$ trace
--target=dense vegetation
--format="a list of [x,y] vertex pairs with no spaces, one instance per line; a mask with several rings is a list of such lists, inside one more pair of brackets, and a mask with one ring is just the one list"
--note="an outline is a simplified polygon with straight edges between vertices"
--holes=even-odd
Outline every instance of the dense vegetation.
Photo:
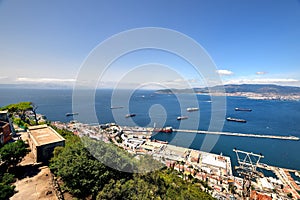
[[[1,108],[0,109],[1,110],[8,110],[12,119],[14,123],[23,128],[27,129],[29,125],[37,125],[38,123],[37,115],[36,113],[36,109],[38,108],[34,103],[30,102],[18,102],[20,103],[12,104],[8,105]],[[33,116],[34,117],[31,117],[27,115],[27,111],[28,111],[32,112]]]
[[[128,169],[136,171],[140,171],[140,167],[145,167],[141,163],[146,164],[150,162],[149,158],[139,160],[135,159],[125,151],[119,149],[113,145],[105,144],[101,142],[86,139],[82,141],[80,138],[65,130],[56,130],[66,138],[66,143],[65,147],[56,147],[54,155],[50,162],[50,169],[59,177],[63,180],[63,188],[79,198],[106,199],[214,199],[206,193],[200,190],[200,186],[183,180],[176,171],[165,169],[157,171],[145,173],[127,173],[122,171],[128,171]],[[119,166],[119,170],[113,169],[103,164],[99,159],[106,162],[108,158],[113,161],[109,163]],[[94,158],[85,147],[86,145],[94,150],[96,148],[99,155]],[[118,156],[113,156],[116,152]],[[151,160],[152,163],[156,161]]]
[[[14,192],[15,187],[11,185],[14,181],[14,175],[16,172],[16,166],[28,152],[27,146],[24,141],[20,140],[3,145],[0,149],[0,199],[9,199],[13,195],[15,191]],[[16,104],[12,104],[2,107],[0,110],[6,110],[10,113],[10,117],[19,125],[23,125],[24,127],[28,126],[28,122],[30,123],[26,115],[26,111],[33,111],[35,114],[36,107],[33,103],[29,102],[21,102]]]
[[57,147],[54,152],[54,156],[50,162],[50,169],[59,177],[61,177],[64,182],[64,188],[69,191],[76,196],[82,198],[91,195],[95,196],[100,188],[111,179],[117,179],[120,177],[126,176],[128,174],[121,175],[120,172],[109,168],[104,165],[90,154],[84,146],[79,137],[66,134],[66,130],[60,133],[66,138],[66,143],[65,147]]
[[135,200],[144,199],[171,199],[169,200],[180,199],[184,200],[187,199],[206,199],[204,200],[214,199],[206,193],[200,191],[200,185],[196,183],[187,182],[182,179],[179,175],[177,171],[173,171],[169,169],[162,169],[164,170],[155,171],[150,173],[142,174],[135,174],[133,179],[127,180],[123,179],[115,181],[116,180],[111,180],[108,185],[107,183],[104,187],[98,194],[97,199],[101,200],[103,199],[108,200],[115,199],[113,200],[126,199],[137,199]]
[[10,184],[14,182],[14,173],[16,165],[18,164],[27,153],[28,152],[26,144],[22,140],[18,140],[18,141],[11,143],[9,143],[0,148],[0,199],[8,199],[14,194],[14,190],[16,188]]

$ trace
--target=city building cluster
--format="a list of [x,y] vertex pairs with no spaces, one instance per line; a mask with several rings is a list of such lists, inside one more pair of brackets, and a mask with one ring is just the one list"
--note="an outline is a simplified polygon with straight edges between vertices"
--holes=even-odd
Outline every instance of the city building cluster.
[[[232,169],[231,161],[230,157],[172,145],[165,141],[152,140],[153,128],[135,127],[120,126],[114,123],[110,123],[101,125],[92,125],[84,124],[74,121],[69,123],[53,122],[53,124],[59,128],[69,130],[79,136],[87,136],[96,140],[100,140],[107,143],[111,142],[118,146],[135,155],[148,154],[168,167],[178,171],[182,174],[182,178],[187,179],[197,179],[203,184],[201,189],[209,192],[217,199],[239,199],[244,197],[245,178],[234,176]],[[261,173],[261,177],[256,177],[250,180],[251,190],[250,195],[247,199],[296,199],[300,198],[299,193],[299,186],[289,174],[296,171],[270,166],[260,163],[258,167],[274,171],[277,177],[266,177]]]

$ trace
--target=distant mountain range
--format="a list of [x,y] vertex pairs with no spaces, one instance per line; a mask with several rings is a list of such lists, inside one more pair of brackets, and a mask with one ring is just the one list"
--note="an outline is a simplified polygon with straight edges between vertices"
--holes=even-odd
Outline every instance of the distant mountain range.
[[0,88],[5,89],[72,89],[72,86],[68,85],[54,84],[55,83],[51,84],[0,84]]
[[281,99],[285,100],[292,99],[300,99],[300,87],[287,86],[283,86],[270,84],[243,84],[239,85],[233,84],[228,85],[220,86],[198,88],[186,89],[167,89],[157,90],[156,93],[164,94],[181,93],[193,93],[204,94],[219,95],[225,91],[227,96],[243,96],[251,98],[260,99]]

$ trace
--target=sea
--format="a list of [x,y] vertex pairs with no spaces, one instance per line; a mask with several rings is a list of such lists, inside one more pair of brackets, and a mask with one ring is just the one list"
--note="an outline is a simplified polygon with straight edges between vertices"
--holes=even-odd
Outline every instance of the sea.
[[[93,92],[87,92],[88,95],[93,94],[91,98],[84,99],[84,92],[82,93],[83,97],[79,100],[73,97],[73,91],[69,89],[10,89],[0,88],[0,107],[13,103],[24,101],[34,102],[38,107],[37,112],[46,116],[49,120],[54,121],[68,122],[73,119],[78,120],[84,123],[98,123],[102,124],[106,123],[115,122],[121,125],[148,127],[158,127],[171,126],[175,128],[185,129],[212,130],[214,129],[212,120],[213,112],[218,112],[212,105],[214,100],[210,95],[188,94],[161,94],[157,93],[153,90],[139,90],[131,91],[123,90],[118,92],[108,89],[99,89]],[[224,97],[225,103],[223,107],[224,116],[219,124],[223,124],[219,131],[276,135],[282,135],[287,136],[291,135],[300,137],[300,101],[260,100],[250,99],[243,97]],[[209,152],[230,156],[232,162],[232,166],[238,165],[236,155],[233,151],[234,148],[245,151],[264,155],[260,162],[275,166],[300,170],[300,141],[230,136],[211,136],[200,134],[177,132],[171,133],[157,133],[153,135],[153,138],[164,141],[168,141],[171,144],[199,150],[203,150],[204,144],[208,142],[210,145]],[[245,119],[248,123],[241,123],[226,121],[225,117],[231,117]],[[198,106],[200,110],[195,112],[187,112],[185,108]],[[235,111],[236,107],[253,109],[251,112]],[[78,111],[79,116],[68,117],[64,114]],[[188,116],[187,120],[177,120],[177,116]],[[137,116],[130,118],[124,117],[129,113],[133,113]],[[110,108],[115,106],[115,110]],[[93,113],[97,114],[95,118]]]

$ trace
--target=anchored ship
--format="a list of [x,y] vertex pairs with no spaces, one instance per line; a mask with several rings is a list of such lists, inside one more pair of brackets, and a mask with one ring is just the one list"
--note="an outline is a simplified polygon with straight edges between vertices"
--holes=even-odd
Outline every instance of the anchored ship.
[[177,120],[181,120],[188,119],[188,116],[179,116],[178,115]]
[[246,111],[251,112],[252,110],[253,109],[243,108],[235,108],[235,111]]
[[80,113],[77,112],[73,112],[75,113],[67,113],[65,114],[68,118],[68,116],[78,115]]
[[234,118],[228,117],[225,119],[228,121],[232,121],[237,122],[246,123],[246,121],[247,120]]
[[119,109],[124,108],[124,106],[113,106],[109,109]]
[[126,118],[133,117],[137,115],[135,114],[129,114],[125,115]]
[[170,125],[169,127],[159,128],[155,128],[154,127],[153,132],[159,132],[172,133],[173,131],[173,129]]
[[199,110],[199,108],[193,107],[191,108],[187,108],[187,110],[188,112],[197,111]]

